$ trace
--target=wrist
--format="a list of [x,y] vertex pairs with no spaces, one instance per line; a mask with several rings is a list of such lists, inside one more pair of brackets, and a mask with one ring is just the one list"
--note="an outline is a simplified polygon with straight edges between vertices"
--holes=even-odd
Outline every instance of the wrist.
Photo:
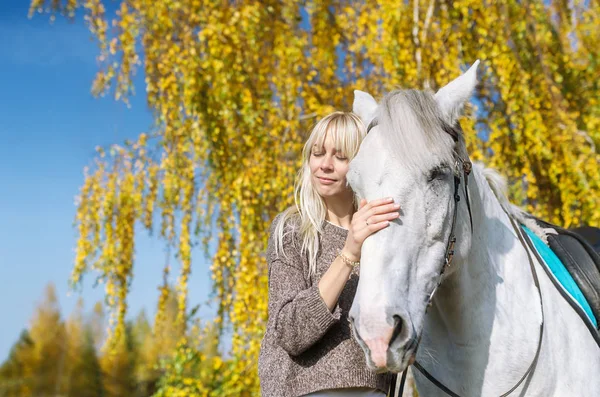
[[347,256],[341,251],[340,252],[338,255],[341,259],[342,261],[348,268],[353,269],[357,268],[360,264],[360,261],[358,260],[355,261],[351,259]]
[[360,251],[359,250],[358,254],[351,250],[346,247],[344,247],[340,252],[340,254],[346,257],[349,261],[356,262],[360,261],[361,254],[360,256]]

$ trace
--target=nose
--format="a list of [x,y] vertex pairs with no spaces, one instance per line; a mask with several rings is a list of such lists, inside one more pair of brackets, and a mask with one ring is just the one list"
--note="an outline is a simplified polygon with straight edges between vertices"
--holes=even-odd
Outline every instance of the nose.
[[329,170],[333,168],[333,159],[332,157],[328,155],[324,155],[321,161],[320,167],[324,170]]
[[396,341],[403,344],[408,338],[408,327],[406,326],[406,322],[401,315],[392,315],[393,326],[387,325],[379,328],[379,330],[372,336],[365,336],[364,340],[356,327],[354,318],[350,316],[350,321],[355,330],[355,334],[359,341],[367,347],[370,354],[371,359],[376,367],[381,368],[385,368],[387,365],[387,353],[390,346]]

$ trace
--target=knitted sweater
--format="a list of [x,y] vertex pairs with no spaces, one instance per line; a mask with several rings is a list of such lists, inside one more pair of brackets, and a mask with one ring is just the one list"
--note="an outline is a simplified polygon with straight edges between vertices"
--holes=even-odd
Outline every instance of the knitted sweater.
[[318,282],[344,245],[348,231],[325,221],[323,225],[323,233],[319,236],[320,248],[317,258],[317,273],[309,277],[309,265],[306,255],[300,255],[301,239],[298,232],[298,221],[289,221],[284,232],[283,246],[286,256],[275,254],[274,228],[281,216],[277,215],[271,226],[267,254],[269,269],[269,295],[267,328],[261,346],[258,366],[262,397],[294,397],[325,389],[365,387],[387,392],[392,378],[390,374],[376,374],[367,368],[364,353],[352,335],[347,316],[358,285],[358,269],[354,270],[344,288],[332,313],[325,304],[318,290]]

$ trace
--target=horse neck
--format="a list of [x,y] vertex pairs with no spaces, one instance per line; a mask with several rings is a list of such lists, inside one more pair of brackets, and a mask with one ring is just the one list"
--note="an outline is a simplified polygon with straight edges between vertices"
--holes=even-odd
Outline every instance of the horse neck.
[[[480,170],[475,167],[473,176],[469,181],[469,191],[473,224],[472,235],[463,196],[460,202],[459,216],[462,222],[457,225],[457,254],[450,273],[437,292],[428,318],[426,343],[442,366],[451,363],[454,370],[460,373],[473,367],[486,368],[490,360],[501,360],[518,373],[526,359],[516,363],[513,349],[521,349],[520,343],[529,343],[539,324],[539,298],[533,283],[526,252],[515,233],[509,218],[492,191]],[[520,352],[528,353],[531,347],[525,346]],[[443,356],[452,361],[442,363]],[[480,383],[483,388],[483,374]],[[456,357],[462,354],[465,358]]]

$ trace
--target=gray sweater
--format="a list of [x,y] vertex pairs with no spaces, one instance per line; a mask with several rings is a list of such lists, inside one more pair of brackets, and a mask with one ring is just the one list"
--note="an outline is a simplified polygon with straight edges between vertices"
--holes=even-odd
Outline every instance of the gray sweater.
[[363,351],[353,337],[348,321],[348,314],[358,285],[358,269],[354,270],[343,290],[332,314],[319,294],[318,282],[345,244],[347,230],[325,221],[323,225],[323,233],[320,237],[320,250],[317,257],[317,274],[309,277],[309,267],[306,255],[300,255],[301,239],[298,233],[298,222],[288,222],[284,239],[283,244],[286,256],[275,254],[274,228],[280,218],[278,214],[271,226],[267,252],[267,259],[269,266],[269,295],[267,328],[261,346],[258,366],[262,397],[294,397],[325,389],[360,387],[375,389],[387,392],[392,378],[390,374],[377,374],[367,369]]

